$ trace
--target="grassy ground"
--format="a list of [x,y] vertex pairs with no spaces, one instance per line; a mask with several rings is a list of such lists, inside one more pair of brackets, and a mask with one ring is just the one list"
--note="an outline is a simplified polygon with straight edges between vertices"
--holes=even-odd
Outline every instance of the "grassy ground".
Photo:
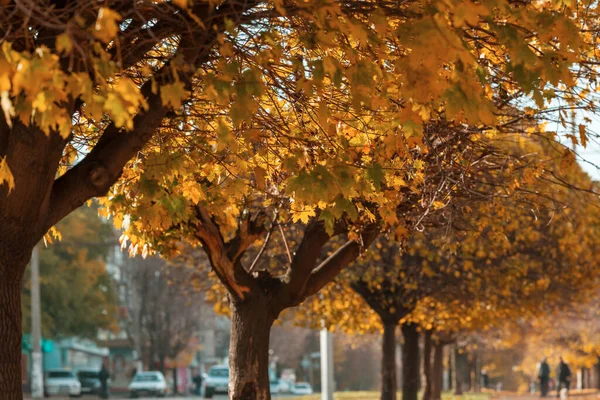
[[[380,400],[380,392],[338,392],[334,394],[334,399],[339,400]],[[451,393],[444,393],[442,396],[442,400],[488,400],[490,394],[478,393],[468,393],[461,396],[455,396]],[[320,394],[315,395],[295,398],[295,400],[320,400]],[[403,397],[399,392],[398,397],[399,400]]]

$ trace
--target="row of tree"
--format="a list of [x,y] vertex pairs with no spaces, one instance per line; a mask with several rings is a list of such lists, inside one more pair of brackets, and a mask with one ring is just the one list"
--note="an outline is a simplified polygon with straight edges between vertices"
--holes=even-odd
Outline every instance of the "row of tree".
[[[135,3],[114,0],[110,5],[83,1],[3,1],[0,11],[0,105],[5,116],[0,121],[0,342],[0,398],[20,400],[21,283],[32,249],[58,222],[94,196],[101,196],[106,215],[112,216],[132,254],[176,256],[186,249],[202,247],[228,296],[232,325],[230,353],[232,399],[269,399],[268,340],[271,326],[283,311],[301,304],[349,269],[352,285],[368,297],[396,290],[398,277],[408,280],[407,299],[386,301],[386,325],[402,323],[406,338],[415,341],[421,321],[444,332],[457,323],[479,321],[477,309],[511,310],[512,284],[518,285],[513,297],[534,301],[537,287],[561,285],[562,280],[546,279],[539,273],[558,263],[587,272],[586,248],[593,245],[586,218],[596,202],[596,188],[577,171],[574,152],[536,122],[544,120],[566,125],[566,110],[595,111],[597,6],[594,2],[431,1],[309,0],[181,0]],[[400,241],[403,250],[397,253],[393,271],[358,272],[349,266],[379,237]],[[454,279],[458,286],[439,293],[474,294],[465,301],[435,301],[433,286]],[[428,260],[427,249],[445,237],[452,238],[444,251]],[[581,124],[569,138],[584,145],[593,135]],[[430,242],[411,233],[431,227]],[[280,256],[267,257],[280,242]],[[394,387],[388,376],[384,392]],[[404,312],[415,306],[421,314]]]

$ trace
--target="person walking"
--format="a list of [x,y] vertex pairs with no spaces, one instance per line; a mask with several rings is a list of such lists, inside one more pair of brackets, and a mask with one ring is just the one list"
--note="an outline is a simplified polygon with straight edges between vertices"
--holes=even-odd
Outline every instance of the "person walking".
[[194,394],[200,396],[202,393],[202,388],[203,378],[200,371],[198,370],[192,380],[195,385],[195,387]]
[[559,364],[557,370],[558,387],[557,388],[557,397],[560,397],[560,393],[562,388],[566,388],[567,394],[570,387],[571,375],[571,371],[567,363],[566,364],[561,356],[559,359]]
[[101,385],[100,397],[104,399],[109,399],[108,381],[110,377],[110,375],[107,369],[105,364],[103,363],[102,367],[99,373],[99,378]]
[[550,376],[550,368],[545,357],[544,357],[541,362],[539,366],[538,373],[538,379],[540,383],[541,396],[545,398],[548,393],[549,384]]

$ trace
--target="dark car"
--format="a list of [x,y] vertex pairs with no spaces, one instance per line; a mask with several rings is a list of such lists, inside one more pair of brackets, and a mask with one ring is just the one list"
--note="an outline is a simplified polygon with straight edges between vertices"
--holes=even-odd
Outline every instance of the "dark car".
[[95,394],[99,394],[101,386],[101,383],[99,377],[99,370],[91,369],[86,369],[84,370],[78,370],[77,376],[81,384],[81,392],[84,393]]

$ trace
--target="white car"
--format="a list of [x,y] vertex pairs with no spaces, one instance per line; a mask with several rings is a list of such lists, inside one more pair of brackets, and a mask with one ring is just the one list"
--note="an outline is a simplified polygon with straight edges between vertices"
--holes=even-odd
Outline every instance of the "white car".
[[275,379],[271,379],[273,380],[270,380],[270,393],[273,394],[279,394],[281,389],[279,380]]
[[73,371],[65,369],[55,369],[47,371],[44,384],[44,392],[47,396],[58,395],[67,395],[73,397],[77,397],[81,396],[81,384]]
[[311,395],[313,394],[313,390],[310,384],[308,383],[302,382],[298,382],[300,383],[295,383],[292,388],[291,393],[295,395]]
[[205,398],[211,398],[216,393],[228,393],[229,375],[229,367],[226,365],[218,365],[210,368],[207,379],[205,381]]
[[145,395],[163,397],[167,394],[167,383],[162,373],[158,371],[149,371],[145,372],[138,372],[133,379],[128,388],[131,397],[134,398]]

